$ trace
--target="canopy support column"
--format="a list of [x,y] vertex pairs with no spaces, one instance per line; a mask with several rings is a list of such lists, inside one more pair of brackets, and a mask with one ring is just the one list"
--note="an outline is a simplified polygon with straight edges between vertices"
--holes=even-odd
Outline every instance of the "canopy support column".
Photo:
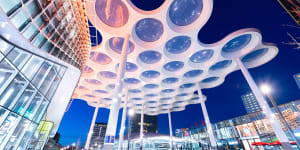
[[254,80],[248,71],[248,69],[247,69],[239,58],[237,58],[236,61],[238,65],[241,70],[243,75],[248,83],[258,102],[264,113],[267,119],[269,120],[275,134],[281,143],[284,150],[292,150],[291,144],[290,144],[288,139],[286,135],[271,109],[268,104],[265,98],[257,86]]

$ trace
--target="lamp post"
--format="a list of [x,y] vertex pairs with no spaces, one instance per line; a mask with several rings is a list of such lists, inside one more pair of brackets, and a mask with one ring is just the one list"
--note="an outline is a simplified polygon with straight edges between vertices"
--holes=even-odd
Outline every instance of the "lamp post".
[[128,135],[127,133],[128,137],[128,150],[130,150],[130,138],[131,132],[132,122],[132,118],[134,114],[134,110],[132,109],[131,108],[128,112],[129,117],[128,120]]
[[125,93],[124,104],[122,118],[121,123],[121,127],[119,135],[119,143],[118,150],[121,150],[123,145],[124,134],[125,128],[125,123],[127,110],[128,98],[128,88],[125,88]]
[[271,95],[272,90],[268,85],[264,84],[260,86],[260,88],[263,93],[265,94],[272,104],[274,108],[277,112],[278,113],[280,118],[283,122],[284,126],[286,126],[287,129],[293,139],[295,139],[298,149],[300,149],[300,142],[296,137],[293,131],[290,126],[287,122],[279,108],[275,99],[274,96]]
[[171,117],[171,113],[169,109],[168,115],[169,125],[170,139],[170,149],[173,150],[173,135],[172,126]]

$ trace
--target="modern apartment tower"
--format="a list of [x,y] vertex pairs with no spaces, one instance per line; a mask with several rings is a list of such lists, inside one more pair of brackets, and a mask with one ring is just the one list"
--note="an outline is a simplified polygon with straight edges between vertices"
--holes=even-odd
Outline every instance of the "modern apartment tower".
[[259,105],[256,98],[252,92],[250,92],[246,94],[241,96],[241,97],[243,101],[244,106],[246,110],[246,111],[248,114],[251,113],[257,112],[262,110]]
[[[44,135],[49,135],[49,137],[54,137],[74,89],[78,81],[84,64],[88,56],[90,48],[90,42],[88,26],[86,17],[85,6],[81,1],[65,0],[0,0],[0,149],[18,149],[22,150],[27,148],[40,149],[44,143],[35,142]],[[41,128],[37,130],[41,120],[48,122],[52,122],[51,129],[46,132]]]

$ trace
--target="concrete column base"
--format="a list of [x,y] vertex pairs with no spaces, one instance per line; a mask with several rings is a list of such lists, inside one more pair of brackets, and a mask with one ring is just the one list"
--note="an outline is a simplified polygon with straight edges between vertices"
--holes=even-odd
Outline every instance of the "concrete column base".
[[288,142],[281,142],[282,148],[285,150],[293,150],[293,149],[290,143]]
[[113,144],[104,144],[102,150],[113,150]]

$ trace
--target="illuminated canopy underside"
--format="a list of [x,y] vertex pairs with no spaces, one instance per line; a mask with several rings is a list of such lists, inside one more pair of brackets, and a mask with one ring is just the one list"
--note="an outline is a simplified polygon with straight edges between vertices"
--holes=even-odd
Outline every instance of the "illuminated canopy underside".
[[143,103],[145,107],[145,114],[152,115],[156,115],[173,111],[180,111],[184,110],[186,105],[200,103],[199,98],[194,93],[199,86],[203,89],[215,87],[223,83],[226,76],[232,72],[239,69],[234,59],[240,58],[249,69],[266,63],[278,54],[278,48],[269,44],[263,44],[261,40],[261,34],[255,29],[247,29],[239,30],[230,34],[220,41],[212,44],[206,44],[199,42],[197,36],[199,31],[207,21],[211,14],[212,10],[212,0],[173,0],[166,0],[162,6],[155,10],[146,12],[138,9],[129,1],[123,2],[119,0],[96,0],[94,1],[87,1],[88,18],[101,34],[103,39],[101,44],[92,48],[89,59],[83,71],[81,79],[75,92],[74,97],[86,100],[89,105],[109,108],[112,102],[112,95],[115,84],[123,42],[126,34],[131,34],[124,82],[129,88],[129,107],[133,108],[137,113],[141,112]]

